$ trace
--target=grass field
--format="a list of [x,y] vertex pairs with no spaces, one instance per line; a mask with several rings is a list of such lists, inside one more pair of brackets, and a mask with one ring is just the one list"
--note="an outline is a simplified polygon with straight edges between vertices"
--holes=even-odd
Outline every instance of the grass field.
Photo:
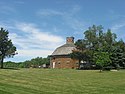
[[0,94],[125,94],[125,71],[109,72],[105,72],[99,73],[99,71],[76,70],[66,69],[65,70],[59,69],[21,69],[17,70],[7,69],[0,69]]

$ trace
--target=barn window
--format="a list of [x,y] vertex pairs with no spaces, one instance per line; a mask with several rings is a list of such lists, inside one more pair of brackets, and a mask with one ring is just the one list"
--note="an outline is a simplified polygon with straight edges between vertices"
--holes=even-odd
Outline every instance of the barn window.
[[58,65],[59,64],[62,62],[58,61]]

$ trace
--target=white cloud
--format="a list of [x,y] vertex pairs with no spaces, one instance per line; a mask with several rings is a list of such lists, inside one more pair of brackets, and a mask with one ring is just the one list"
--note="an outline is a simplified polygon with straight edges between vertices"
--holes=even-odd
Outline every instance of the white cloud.
[[0,27],[7,29],[11,30],[9,29],[15,29],[15,27],[11,24],[13,23],[6,21],[2,21],[1,19],[0,23]]
[[16,26],[18,32],[14,33],[10,33],[10,38],[13,40],[14,44],[18,46],[23,49],[28,49],[32,48],[36,49],[34,48],[39,49],[53,49],[64,42],[63,38],[59,36],[51,34],[50,32],[44,32],[40,29],[38,28],[34,25],[30,23],[17,23]]
[[111,29],[113,33],[114,32],[116,35],[117,33],[118,40],[121,39],[123,39],[125,42],[125,31],[124,33],[125,27],[125,23],[118,23],[114,25],[113,25]]
[[44,57],[50,55],[52,54],[50,53],[54,52],[52,50],[48,50],[36,49],[30,49],[28,50],[18,50],[18,53],[21,53],[17,56],[22,56],[22,57],[26,56],[31,57],[38,57],[39,56]]
[[81,10],[81,6],[77,5],[76,5],[72,7],[71,14],[75,14]]
[[[39,56],[40,57],[45,57],[51,54],[55,49],[56,48],[61,45],[64,44],[64,40],[61,36],[55,35],[50,32],[48,32],[44,29],[43,31],[42,29],[37,27],[37,25],[31,23],[21,22],[23,23],[17,22],[12,24],[11,25],[6,23],[0,23],[0,26],[7,26],[12,28],[10,28],[9,29],[9,38],[12,39],[13,44],[17,47],[17,49],[18,55],[14,57],[19,59],[15,59],[17,60],[15,61],[21,61],[20,57],[21,58],[25,57],[25,61],[27,56],[27,59]],[[15,29],[13,29],[14,26]]]
[[112,31],[116,32],[120,30],[119,29],[123,28],[124,26],[125,28],[125,23],[122,23],[118,24],[114,24],[116,25],[112,26],[112,29],[111,27]]
[[8,14],[16,13],[17,12],[16,9],[11,6],[3,5],[0,6],[0,12],[1,10],[0,14],[1,13],[9,15]]
[[17,0],[13,2],[16,4],[22,4],[20,5],[24,4],[24,1]]
[[35,39],[41,41],[49,42],[56,43],[63,42],[63,39],[61,37],[54,35],[49,32],[43,31],[37,28],[36,27],[34,24],[26,23],[21,23],[16,25],[19,30],[28,34],[28,36],[26,36],[32,40],[33,39]]
[[65,11],[59,11],[51,9],[43,9],[38,11],[37,14],[38,15],[41,17],[46,17],[50,16],[48,17],[58,16],[62,18],[62,21],[60,22],[64,22],[62,23],[73,29],[76,31],[83,31],[85,24],[85,22],[80,19],[78,18],[80,17],[76,17],[77,13],[81,10],[81,7],[77,5],[76,5],[74,6],[70,9],[66,9],[68,10],[64,12]]
[[38,57],[44,57],[42,58],[49,56],[47,55],[51,55],[53,51],[54,50],[49,50],[35,49],[29,49],[25,50],[27,49],[22,50],[18,49],[18,53],[20,54],[15,55],[14,58],[6,58],[5,61],[11,61],[20,62],[28,60],[32,60],[30,59]]
[[67,25],[68,25],[73,29],[76,31],[83,31],[83,30],[85,23],[84,23],[77,19],[72,16],[67,16],[65,19]]
[[37,14],[41,16],[54,16],[59,15],[60,16],[64,15],[64,13],[59,11],[57,11],[50,9],[43,9],[37,12]]

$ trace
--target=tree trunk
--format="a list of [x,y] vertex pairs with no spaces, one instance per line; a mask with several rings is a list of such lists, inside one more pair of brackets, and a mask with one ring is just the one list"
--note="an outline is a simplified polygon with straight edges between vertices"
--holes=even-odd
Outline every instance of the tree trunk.
[[103,70],[103,67],[101,65],[100,72],[104,71]]
[[102,71],[102,69],[100,69],[100,74]]
[[79,64],[78,69],[80,69],[81,60],[79,60]]
[[4,57],[2,55],[1,62],[1,69],[3,69],[3,63]]

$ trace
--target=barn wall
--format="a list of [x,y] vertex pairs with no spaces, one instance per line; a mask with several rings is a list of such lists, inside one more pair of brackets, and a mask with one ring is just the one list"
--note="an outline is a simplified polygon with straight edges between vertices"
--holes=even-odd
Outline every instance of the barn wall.
[[54,68],[68,68],[72,69],[76,68],[74,69],[78,68],[78,60],[72,59],[68,57],[53,57],[55,58],[51,58],[50,62],[50,64],[51,62],[50,67],[53,68],[53,62],[55,63],[55,67]]

